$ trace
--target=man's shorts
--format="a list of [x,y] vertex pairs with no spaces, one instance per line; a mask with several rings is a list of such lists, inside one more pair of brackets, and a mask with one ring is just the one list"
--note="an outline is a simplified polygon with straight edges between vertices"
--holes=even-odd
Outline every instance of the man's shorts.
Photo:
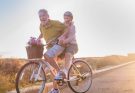
[[55,45],[48,49],[45,53],[47,56],[48,54],[48,56],[53,58],[58,56],[59,55],[63,52],[65,48],[57,44],[55,44]]

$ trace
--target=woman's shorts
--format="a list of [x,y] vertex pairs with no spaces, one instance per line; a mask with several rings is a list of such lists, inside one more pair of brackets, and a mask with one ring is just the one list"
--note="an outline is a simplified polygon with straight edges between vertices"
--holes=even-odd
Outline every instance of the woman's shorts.
[[58,54],[58,58],[63,59],[65,57],[65,53],[69,53],[73,55],[77,53],[78,51],[78,45],[76,44],[67,44],[63,52],[59,55]]
[[67,44],[66,48],[65,49],[65,53],[71,53],[73,55],[77,53],[78,51],[78,45],[76,44]]
[[53,58],[58,56],[59,55],[63,52],[65,48],[57,44],[54,45],[54,46],[48,49],[45,53],[45,55],[49,55],[48,56]]

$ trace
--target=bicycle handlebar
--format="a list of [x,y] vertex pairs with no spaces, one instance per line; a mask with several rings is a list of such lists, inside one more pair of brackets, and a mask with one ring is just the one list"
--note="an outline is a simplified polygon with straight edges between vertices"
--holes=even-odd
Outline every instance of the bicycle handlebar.
[[44,45],[42,46],[47,46],[48,45],[57,39],[58,38],[55,38],[51,40]]

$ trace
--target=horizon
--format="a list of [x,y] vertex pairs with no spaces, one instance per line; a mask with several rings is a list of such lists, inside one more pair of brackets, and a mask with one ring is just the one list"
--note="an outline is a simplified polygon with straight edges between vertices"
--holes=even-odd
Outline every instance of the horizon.
[[[124,55],[120,54],[112,54],[108,55],[96,56],[79,56],[74,58],[85,58],[89,57],[87,58],[91,57],[93,57],[91,58],[98,57],[96,58],[100,57],[98,58],[102,57],[115,56],[124,56],[129,57],[133,55],[134,56],[135,56],[135,52],[133,53],[128,53]],[[0,54],[0,58],[14,58],[27,59],[27,56],[23,57],[11,56],[4,56]]]

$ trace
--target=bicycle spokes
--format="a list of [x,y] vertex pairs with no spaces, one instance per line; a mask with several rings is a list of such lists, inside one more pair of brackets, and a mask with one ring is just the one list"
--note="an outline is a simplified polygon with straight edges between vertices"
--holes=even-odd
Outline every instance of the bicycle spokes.
[[17,76],[17,81],[16,79],[17,86],[16,84],[17,93],[32,93],[34,91],[38,91],[35,93],[42,93],[43,90],[45,85],[45,74],[42,68],[42,65],[40,65],[37,63],[31,63],[33,62],[29,63],[23,66],[19,72]]
[[74,62],[72,66],[71,66],[69,70],[68,77],[69,81],[68,82],[70,88],[75,92],[80,93],[84,93],[84,92],[88,91],[89,87],[90,88],[92,81],[92,73],[91,69],[87,63],[83,61],[77,61],[75,62]]

